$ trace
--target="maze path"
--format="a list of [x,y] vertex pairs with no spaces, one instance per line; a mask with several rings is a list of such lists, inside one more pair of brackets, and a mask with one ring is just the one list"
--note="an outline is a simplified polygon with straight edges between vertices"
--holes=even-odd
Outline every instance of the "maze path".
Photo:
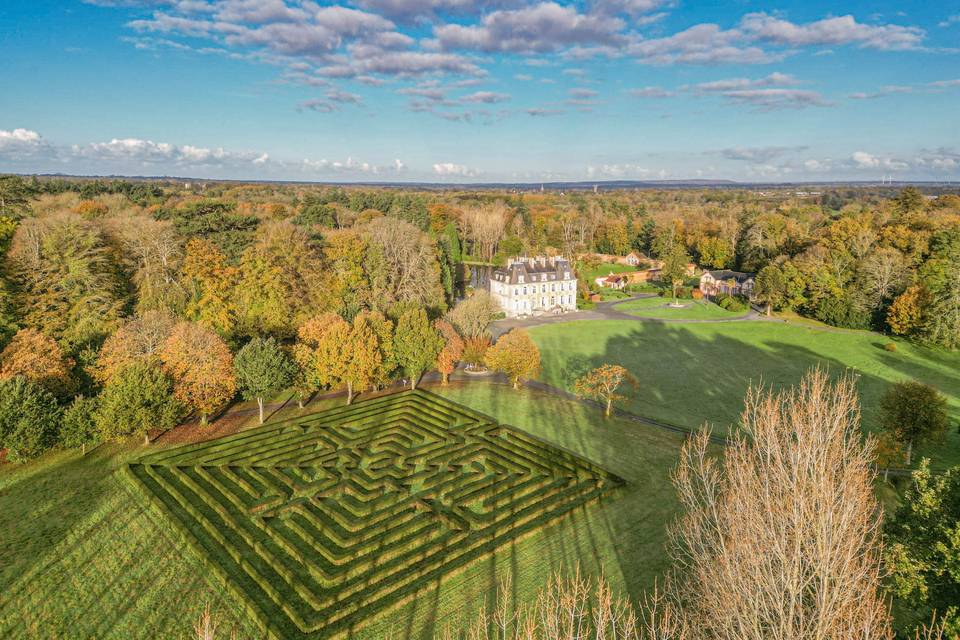
[[439,576],[463,566],[616,487],[624,481],[593,464],[426,391],[400,393],[242,432],[236,435],[153,454],[126,468],[125,476],[142,495],[168,517],[221,578],[244,596],[251,612],[273,636],[287,638],[326,638],[417,592]]

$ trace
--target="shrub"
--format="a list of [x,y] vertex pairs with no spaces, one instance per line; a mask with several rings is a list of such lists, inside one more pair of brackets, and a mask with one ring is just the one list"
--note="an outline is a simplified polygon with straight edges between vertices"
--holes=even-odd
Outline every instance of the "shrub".
[[896,344],[892,342],[883,345],[883,349],[888,352],[896,352],[897,348]]
[[36,457],[55,444],[61,412],[53,395],[38,384],[29,381],[20,376],[0,382],[0,448],[8,449],[8,458],[12,461],[22,461]]
[[731,312],[742,312],[748,310],[748,303],[745,298],[738,296],[733,296],[726,294],[719,294],[714,298],[714,302],[719,306],[724,309]]

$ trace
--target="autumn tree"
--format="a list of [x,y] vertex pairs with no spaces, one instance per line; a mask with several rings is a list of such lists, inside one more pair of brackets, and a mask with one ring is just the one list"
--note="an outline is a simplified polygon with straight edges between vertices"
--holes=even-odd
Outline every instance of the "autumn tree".
[[394,350],[394,323],[381,312],[377,311],[359,313],[355,318],[355,323],[358,318],[364,321],[375,335],[379,354],[379,363],[375,371],[373,383],[374,388],[381,388],[387,386],[390,382],[394,373],[398,367]]
[[245,335],[269,334],[282,338],[295,336],[297,326],[321,308],[323,295],[322,280],[322,254],[304,230],[288,222],[269,222],[259,227],[255,241],[244,253],[241,259],[236,289],[236,300],[240,328]]
[[130,435],[143,435],[145,444],[149,443],[149,430],[163,430],[173,427],[184,413],[185,407],[175,396],[173,382],[168,374],[153,363],[141,361],[133,363],[119,371],[111,378],[100,395],[95,420],[97,429],[103,438],[109,440],[119,440]]
[[372,306],[372,295],[370,279],[365,267],[365,263],[368,250],[367,240],[360,234],[351,230],[334,234],[326,241],[323,252],[328,268],[326,278],[329,301],[325,309],[355,313]]
[[173,313],[182,312],[188,295],[179,279],[180,268],[184,250],[182,241],[170,221],[162,221],[143,216],[130,216],[109,221],[108,228],[121,248],[124,261],[132,275],[132,282],[136,289],[136,310],[141,313],[153,310],[161,310]]
[[767,265],[757,274],[753,291],[753,295],[757,300],[766,305],[766,314],[770,317],[772,308],[781,308],[785,301],[787,285],[783,271],[777,265]]
[[187,317],[215,331],[223,337],[230,337],[236,329],[239,311],[236,305],[235,289],[239,274],[236,268],[228,263],[226,257],[218,247],[207,239],[193,238],[186,245],[181,270],[181,282],[188,295],[185,313]]
[[406,309],[397,320],[394,338],[394,351],[398,363],[410,380],[411,389],[415,389],[420,376],[435,363],[438,355],[444,346],[444,341],[442,337],[431,325],[424,310],[418,307]]
[[284,390],[292,383],[296,367],[274,338],[264,338],[255,338],[242,347],[234,359],[234,366],[238,387],[246,400],[257,399],[260,425],[264,423],[264,398]]
[[444,309],[446,303],[440,276],[440,267],[437,257],[435,244],[426,234],[412,224],[393,218],[386,217],[373,220],[364,227],[367,248],[364,266],[371,285],[371,307],[382,311],[397,303],[412,303],[428,308]]
[[302,324],[298,330],[298,339],[293,352],[299,370],[295,378],[295,387],[301,399],[321,388],[339,384],[343,379],[345,364],[342,351],[350,332],[350,326],[338,314],[327,312],[314,317]]
[[358,315],[354,320],[347,335],[346,341],[342,346],[342,354],[344,361],[342,380],[347,387],[347,405],[351,404],[355,393],[371,389],[376,383],[381,372],[382,360],[382,354],[379,347],[377,335],[366,318]]
[[887,323],[894,334],[908,336],[914,334],[925,326],[928,310],[932,301],[928,290],[922,285],[912,285],[896,298],[889,308],[887,315]]
[[666,255],[663,259],[664,264],[661,270],[661,279],[671,285],[675,305],[677,303],[678,291],[687,276],[687,266],[690,262],[690,258],[683,246],[679,244],[676,244],[671,247]]
[[93,377],[102,384],[108,382],[117,372],[133,362],[157,360],[163,346],[177,322],[176,318],[163,310],[152,310],[125,321],[103,344],[92,372]]
[[502,372],[507,375],[514,389],[518,389],[522,381],[535,378],[539,374],[541,362],[539,349],[524,329],[514,329],[498,339],[487,351],[485,355],[486,365],[491,369]]
[[589,372],[574,382],[574,391],[578,397],[592,399],[604,405],[604,416],[610,418],[614,402],[625,399],[618,391],[625,382],[635,388],[639,384],[634,376],[622,366],[605,364]]
[[910,464],[913,448],[928,442],[942,441],[948,426],[948,419],[946,409],[946,399],[938,390],[931,386],[918,381],[903,381],[890,386],[880,401],[880,425],[886,431],[894,435],[906,450],[906,464]]
[[7,448],[7,457],[14,462],[24,461],[38,456],[56,443],[61,411],[54,396],[41,386],[21,376],[0,380],[0,448]]
[[72,382],[70,372],[74,362],[65,357],[59,345],[52,339],[32,328],[20,329],[0,354],[0,381],[19,376],[38,384],[56,395],[62,395],[72,387]]
[[434,324],[435,328],[442,337],[444,341],[444,345],[437,357],[436,368],[441,373],[442,379],[442,384],[448,384],[450,374],[454,372],[458,363],[463,355],[464,347],[464,342],[456,330],[449,322],[442,320],[437,320]]
[[489,328],[497,316],[502,311],[499,305],[488,292],[480,290],[460,301],[446,314],[445,319],[456,328],[459,333],[466,338],[489,337]]
[[20,313],[22,325],[34,328],[55,339],[71,354],[97,342],[112,331],[122,314],[126,294],[116,259],[97,223],[84,220],[73,214],[61,214],[46,218],[25,220],[19,225],[8,253],[8,271],[16,287],[15,304]]
[[99,440],[100,434],[96,422],[96,413],[100,404],[96,397],[87,397],[79,395],[64,409],[58,439],[61,446],[68,448],[81,448],[81,454],[85,455],[87,447],[93,445]]
[[473,244],[473,255],[483,261],[490,262],[496,253],[498,243],[502,237],[511,214],[509,209],[505,203],[499,200],[488,204],[467,206],[461,211],[460,219],[465,237]]
[[794,640],[800,638],[889,638],[890,618],[885,596],[881,594],[880,530],[882,511],[873,491],[872,443],[861,434],[857,390],[849,377],[832,384],[824,371],[813,371],[795,388],[775,395],[753,387],[748,393],[741,419],[742,431],[734,435],[718,460],[706,430],[684,444],[674,481],[684,513],[670,529],[675,572],[670,592],[690,637],[748,640]]
[[905,637],[936,615],[952,633],[948,636],[955,638],[960,631],[960,541],[958,537],[958,524],[960,520],[960,467],[953,467],[942,473],[931,472],[928,460],[923,460],[915,471],[898,507],[886,523],[885,559],[889,571],[888,588],[898,601],[898,629]]
[[193,322],[183,321],[175,325],[163,346],[160,355],[164,371],[174,380],[174,396],[186,407],[200,416],[201,424],[206,424],[208,416],[226,405],[233,397],[236,391],[236,380],[233,368],[233,358],[229,349],[222,339],[210,329]]

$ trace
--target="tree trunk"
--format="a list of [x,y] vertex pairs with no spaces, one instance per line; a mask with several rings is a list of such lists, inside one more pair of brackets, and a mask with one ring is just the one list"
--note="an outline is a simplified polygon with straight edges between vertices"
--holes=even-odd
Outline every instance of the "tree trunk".
[[411,390],[416,390],[417,383],[418,381],[419,375],[412,375],[411,378]]
[[303,396],[298,394],[297,399],[298,406],[299,410],[304,408],[304,400]]
[[446,386],[448,384],[449,380],[449,374],[445,372],[441,372],[442,378],[442,385]]
[[81,447],[82,456],[85,456],[86,448],[86,443],[83,443]]
[[148,432],[145,432],[144,435],[144,445],[149,445],[150,441]]
[[906,464],[908,468],[911,463],[913,442],[912,440],[907,443],[906,458]]
[[771,315],[771,309],[772,305],[769,303],[767,303],[766,308],[766,313],[767,317],[770,317]]
[[259,424],[263,425],[264,421],[264,405],[262,396],[257,398],[259,413]]
[[520,379],[516,377],[513,381],[512,388],[516,390],[520,388]]
[[200,425],[202,426],[206,426],[207,424],[207,415],[204,413],[202,413],[200,419]]
[[353,395],[352,382],[348,382],[347,385],[347,405],[351,404],[353,399]]
[[612,408],[612,397],[608,397],[606,402],[605,415],[606,418],[609,418],[611,414]]

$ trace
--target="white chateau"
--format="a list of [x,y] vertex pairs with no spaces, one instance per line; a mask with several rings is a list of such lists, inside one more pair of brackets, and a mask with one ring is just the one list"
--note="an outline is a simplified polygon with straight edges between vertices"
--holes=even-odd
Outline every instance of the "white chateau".
[[511,259],[506,267],[497,269],[492,274],[489,281],[490,294],[500,305],[507,317],[513,317],[554,313],[562,313],[576,310],[577,280],[569,261],[561,257],[549,258],[540,256],[533,258],[522,257]]

